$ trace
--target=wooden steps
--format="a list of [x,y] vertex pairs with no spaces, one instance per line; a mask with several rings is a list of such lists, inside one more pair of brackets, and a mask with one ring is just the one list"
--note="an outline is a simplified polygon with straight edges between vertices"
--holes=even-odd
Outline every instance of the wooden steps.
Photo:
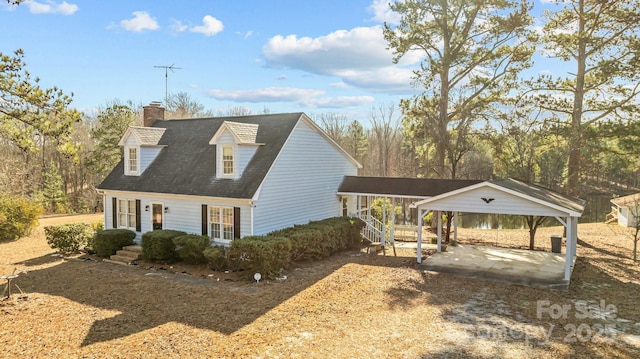
[[118,250],[115,255],[110,256],[110,261],[122,263],[124,264],[128,264],[136,262],[140,257],[142,253],[142,247],[139,245],[131,245],[123,248],[122,250]]

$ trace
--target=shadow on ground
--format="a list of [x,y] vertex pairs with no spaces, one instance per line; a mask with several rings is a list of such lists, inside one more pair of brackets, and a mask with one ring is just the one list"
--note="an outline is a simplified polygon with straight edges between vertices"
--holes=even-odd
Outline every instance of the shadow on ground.
[[[115,316],[95,321],[84,339],[82,346],[123,337],[171,322],[177,322],[193,327],[215,331],[229,335],[251,323],[264,314],[332,273],[347,263],[369,264],[373,261],[379,264],[389,261],[376,261],[375,257],[346,251],[324,261],[309,264],[298,269],[287,281],[254,283],[217,281],[213,279],[192,278],[160,271],[149,272],[141,268],[77,259],[64,260],[48,255],[30,260],[21,264],[50,262],[55,259],[61,263],[27,273],[20,276],[20,286],[27,293],[34,292],[63,297],[88,306],[121,312]],[[404,260],[390,259],[396,266]]]

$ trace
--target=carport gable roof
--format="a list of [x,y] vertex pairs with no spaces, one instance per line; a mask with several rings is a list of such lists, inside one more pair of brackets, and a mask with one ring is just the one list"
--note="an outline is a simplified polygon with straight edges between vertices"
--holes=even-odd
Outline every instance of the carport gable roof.
[[[572,217],[581,217],[585,204],[584,200],[569,196],[560,193],[546,188],[512,179],[496,179],[475,184],[423,200],[415,203],[415,206],[437,210],[443,210],[438,208],[438,202],[442,202],[446,199],[469,192],[473,192],[484,187],[493,189],[539,205],[550,209],[550,211],[557,211]],[[487,207],[482,211],[476,213],[499,213],[499,211],[492,210],[491,207]],[[461,212],[472,212],[469,207],[463,205],[461,208],[454,210]],[[482,198],[488,205],[493,199],[489,198]],[[518,213],[522,215],[530,215],[536,213]],[[519,214],[514,212],[502,212],[506,214]]]

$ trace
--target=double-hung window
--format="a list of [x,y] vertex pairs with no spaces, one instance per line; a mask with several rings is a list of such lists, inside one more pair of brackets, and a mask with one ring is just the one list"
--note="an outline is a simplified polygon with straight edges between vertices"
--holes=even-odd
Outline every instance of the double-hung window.
[[136,200],[118,199],[118,227],[123,228],[127,228],[135,230],[136,226]]
[[126,165],[126,173],[124,174],[138,174],[139,163],[138,148],[136,147],[128,147],[125,149],[126,153],[125,163]]
[[222,149],[222,163],[223,175],[226,176],[233,176],[234,174],[234,158],[233,147],[231,146],[223,146]]
[[210,207],[210,226],[212,239],[230,241],[234,239],[234,209],[230,207]]

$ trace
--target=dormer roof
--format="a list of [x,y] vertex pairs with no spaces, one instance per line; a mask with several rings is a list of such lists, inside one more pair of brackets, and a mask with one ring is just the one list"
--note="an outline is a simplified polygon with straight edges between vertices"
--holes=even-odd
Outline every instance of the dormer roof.
[[135,140],[139,146],[155,146],[159,145],[160,140],[166,130],[165,128],[150,127],[146,127],[130,126],[120,140],[119,145],[123,147],[125,143],[129,136],[133,136]]
[[224,121],[218,130],[210,140],[209,144],[216,144],[218,139],[225,131],[229,131],[233,136],[236,144],[243,145],[249,144],[253,145],[257,145],[260,143],[256,143],[257,134],[259,125],[254,123],[244,123],[228,121]]

